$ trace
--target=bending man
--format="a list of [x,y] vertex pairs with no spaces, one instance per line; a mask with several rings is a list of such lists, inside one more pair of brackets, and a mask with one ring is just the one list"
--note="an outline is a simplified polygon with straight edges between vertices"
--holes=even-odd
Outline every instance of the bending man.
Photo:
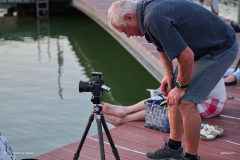
[[[158,150],[146,153],[146,157],[151,160],[171,158],[176,159],[193,160],[200,159],[198,156],[198,150],[200,135],[199,129],[201,124],[201,121],[197,107],[197,104],[203,104],[206,98],[236,58],[238,51],[238,43],[233,28],[211,12],[199,5],[187,0],[148,0],[139,2],[132,0],[123,0],[113,3],[109,9],[108,18],[110,25],[120,32],[125,33],[127,37],[134,36],[144,36],[149,43],[153,43],[156,47],[162,59],[166,73],[161,82],[160,90],[167,98],[167,102],[169,106],[170,133],[168,143]],[[183,149],[181,146],[182,128],[183,126],[187,145],[185,157],[182,157]],[[177,58],[178,66],[173,71],[172,59]],[[167,94],[165,88],[167,84],[171,91]]]

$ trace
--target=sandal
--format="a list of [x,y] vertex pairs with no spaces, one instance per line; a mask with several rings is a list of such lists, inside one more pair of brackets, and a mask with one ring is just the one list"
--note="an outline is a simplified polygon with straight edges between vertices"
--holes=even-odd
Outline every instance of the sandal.
[[218,126],[211,126],[207,124],[206,124],[203,129],[200,130],[200,139],[205,140],[212,140],[216,138],[217,136],[221,136],[222,135],[224,130],[222,128],[218,128]]
[[215,129],[219,131],[218,136],[221,136],[223,134],[224,130],[223,128],[218,128],[218,126],[216,125],[212,125]]

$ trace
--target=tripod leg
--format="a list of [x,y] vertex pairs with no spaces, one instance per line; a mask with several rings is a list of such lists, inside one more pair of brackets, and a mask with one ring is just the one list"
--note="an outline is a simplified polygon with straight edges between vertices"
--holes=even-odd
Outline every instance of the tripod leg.
[[104,118],[104,116],[101,112],[101,122],[105,131],[105,132],[107,136],[112,149],[112,151],[116,159],[116,160],[120,160],[120,158],[116,147],[115,146],[109,131]]
[[94,113],[91,113],[90,117],[89,115],[89,120],[84,132],[84,133],[81,140],[79,144],[79,146],[75,154],[74,155],[73,160],[77,160],[79,158],[79,154],[81,150],[82,147],[87,135],[89,130],[94,118]]
[[101,160],[105,160],[104,146],[103,137],[102,130],[101,121],[101,117],[99,113],[95,113],[95,116],[97,124],[98,133],[99,141],[99,145],[101,153]]

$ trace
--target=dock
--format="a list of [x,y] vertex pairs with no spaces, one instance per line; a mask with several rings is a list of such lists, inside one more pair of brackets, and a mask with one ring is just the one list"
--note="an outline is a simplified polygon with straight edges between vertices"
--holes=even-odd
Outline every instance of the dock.
[[[202,119],[202,123],[213,125],[218,125],[219,127],[225,129],[223,135],[211,141],[200,140],[199,153],[201,160],[238,160],[240,156],[240,82],[236,85],[226,87],[227,95],[229,97],[235,97],[232,99],[227,99],[225,107],[221,115],[213,118]],[[80,10],[94,20],[111,34],[121,44],[160,82],[165,72],[163,66],[161,59],[156,49],[153,45],[146,42],[145,38],[141,37],[134,37],[128,38],[123,34],[121,34],[109,27],[107,20],[107,13],[109,6],[116,0],[72,0],[72,6]],[[168,138],[169,134],[144,127],[144,122],[130,122],[110,130],[110,133],[117,149],[121,160],[145,160],[145,152],[156,150],[164,145],[164,137]],[[78,147],[80,141],[78,141],[59,148],[33,158],[41,160],[71,160]],[[101,160],[98,135],[95,135],[87,138],[80,153],[80,160]],[[115,158],[111,150],[111,147],[106,136],[105,132],[103,132],[104,142],[105,156],[107,160],[114,160]],[[182,147],[187,146],[183,132],[182,139]],[[235,67],[240,57],[240,53],[231,67]],[[237,33],[237,37],[239,41],[239,47],[240,45],[240,33]],[[230,20],[224,19],[223,20],[230,24]],[[174,60],[174,65],[176,65],[176,60]]]

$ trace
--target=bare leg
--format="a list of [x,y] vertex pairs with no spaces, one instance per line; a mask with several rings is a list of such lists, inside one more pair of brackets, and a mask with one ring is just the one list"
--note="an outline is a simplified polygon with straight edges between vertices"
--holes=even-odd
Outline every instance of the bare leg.
[[103,113],[105,121],[115,126],[116,127],[121,125],[124,123],[121,123],[121,119],[123,119],[116,116],[110,115]]
[[184,131],[186,140],[187,146],[186,152],[190,154],[197,155],[198,153],[198,149],[200,137],[201,118],[200,117],[197,107],[197,104],[191,102],[181,101],[180,101],[179,105],[179,109],[183,118]]
[[105,114],[116,116],[120,118],[124,118],[125,116],[129,114],[138,112],[144,110],[145,110],[145,106],[144,101],[146,100],[143,100],[134,105],[130,106],[125,106],[127,107],[123,106],[113,105],[108,103],[104,103],[102,112]]
[[224,78],[224,82],[226,83],[227,82],[232,82],[237,81],[237,79],[235,75],[233,74],[229,75],[228,77]]
[[169,138],[176,141],[181,141],[183,128],[183,121],[181,113],[177,105],[175,106],[168,106],[169,123],[170,125],[170,133]]
[[123,124],[127,122],[136,121],[144,121],[145,119],[145,110],[141,110],[141,111],[131,114],[126,115],[124,118],[120,118],[116,116],[110,115],[104,113],[105,121],[111,124],[112,124],[117,127],[118,126]]

